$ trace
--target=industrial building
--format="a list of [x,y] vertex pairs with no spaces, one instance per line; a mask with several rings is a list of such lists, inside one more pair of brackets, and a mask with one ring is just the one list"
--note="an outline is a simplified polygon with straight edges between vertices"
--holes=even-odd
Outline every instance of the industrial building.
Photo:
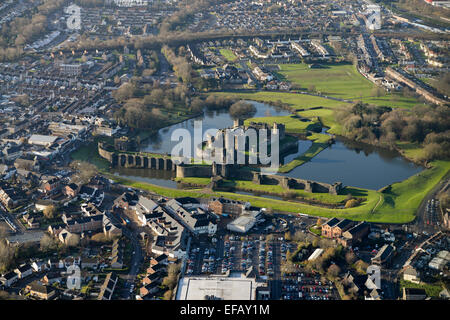
[[176,300],[256,300],[267,299],[270,295],[270,291],[266,283],[257,281],[256,277],[252,276],[252,267],[246,273],[238,272],[229,272],[225,275],[195,276],[182,278],[179,282]]

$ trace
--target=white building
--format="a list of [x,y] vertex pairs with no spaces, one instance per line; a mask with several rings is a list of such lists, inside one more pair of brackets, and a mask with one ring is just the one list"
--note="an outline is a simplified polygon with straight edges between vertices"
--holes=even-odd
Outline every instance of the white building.
[[39,145],[47,147],[51,146],[58,138],[57,136],[56,136],[33,134],[28,140],[28,143],[31,144],[35,145]]
[[258,282],[255,278],[249,276],[249,272],[246,274],[238,272],[240,273],[230,273],[226,276],[219,275],[185,277],[180,279],[176,296],[176,300],[205,300],[210,299],[233,300],[257,300],[267,298],[270,296],[270,291],[266,283],[262,282]]
[[256,224],[256,219],[250,216],[246,215],[242,215],[227,225],[227,229],[234,232],[246,233],[247,232]]

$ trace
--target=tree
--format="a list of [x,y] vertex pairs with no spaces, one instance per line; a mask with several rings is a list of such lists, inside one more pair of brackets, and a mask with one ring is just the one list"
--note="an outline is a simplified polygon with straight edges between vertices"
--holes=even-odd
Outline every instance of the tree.
[[362,260],[358,260],[355,264],[355,268],[356,272],[362,275],[366,274],[367,270],[368,264]]
[[178,264],[170,264],[167,269],[167,271],[168,275],[164,278],[162,284],[167,287],[171,290],[175,287],[177,279],[177,276],[180,271],[181,266],[178,262]]
[[46,233],[44,233],[40,241],[40,250],[44,252],[47,252],[52,250],[56,250],[58,247],[59,241],[52,236]]
[[285,233],[284,237],[286,241],[290,241],[292,240],[292,236],[290,232],[289,231],[285,232]]
[[164,293],[163,298],[165,300],[171,300],[173,292],[173,290],[168,290]]
[[135,94],[137,90],[134,84],[130,83],[126,83],[122,85],[117,89],[117,90],[113,92],[113,97],[118,101],[122,102],[133,97]]
[[6,241],[6,239],[0,239],[0,272],[5,272],[9,269],[13,262],[15,258],[15,252],[16,252],[15,248]]
[[358,200],[354,199],[349,199],[351,200],[346,201],[345,208],[349,208],[356,207],[358,204]]
[[346,253],[345,257],[346,263],[350,265],[354,263],[356,259],[356,255],[351,251],[350,251]]
[[91,179],[97,172],[97,168],[92,164],[88,162],[82,161],[73,161],[70,166],[74,169],[79,171],[78,172],[78,183],[80,184],[84,184],[88,183]]
[[71,234],[67,241],[67,246],[70,247],[75,247],[79,245],[80,241],[80,236],[76,234]]
[[234,119],[241,119],[250,118],[254,116],[256,112],[256,108],[253,104],[245,102],[246,101],[239,101],[231,105],[231,106],[229,110],[230,116]]
[[331,278],[334,278],[338,276],[341,270],[339,266],[335,264],[331,264],[328,268],[327,273]]
[[43,215],[48,219],[53,219],[55,215],[56,211],[56,207],[53,205],[48,205],[43,211]]

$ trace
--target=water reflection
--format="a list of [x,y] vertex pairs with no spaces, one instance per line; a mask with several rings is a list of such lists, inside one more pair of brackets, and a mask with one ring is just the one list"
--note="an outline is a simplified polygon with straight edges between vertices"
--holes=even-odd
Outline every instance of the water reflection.
[[[162,153],[170,153],[172,149],[177,143],[170,140],[173,131],[179,128],[183,128],[189,130],[193,139],[194,127],[194,121],[198,120],[202,120],[202,125],[203,133],[209,129],[219,129],[233,126],[233,120],[227,111],[221,110],[206,110],[202,116],[190,119],[163,129],[159,130],[157,134],[153,135],[148,140],[143,143],[142,151]],[[291,113],[288,111],[262,103],[252,101],[248,101],[254,104],[257,110],[255,116],[256,117],[273,116],[285,116]]]
[[[282,175],[330,183],[340,181],[345,185],[373,189],[378,189],[394,182],[401,181],[423,170],[423,168],[404,159],[396,152],[361,143],[355,142],[337,136],[336,143],[321,152],[310,161],[294,169],[290,172]],[[169,153],[177,142],[171,142],[171,133],[178,128],[187,128],[193,137],[194,120],[203,120],[203,132],[209,129],[218,129],[233,126],[233,120],[226,111],[206,110],[203,116],[164,128],[150,138],[142,149],[149,152]],[[169,180],[175,177],[173,172],[144,169],[115,169],[116,173],[122,176],[167,187],[176,188],[176,182]],[[274,116],[285,116],[291,114],[287,111],[263,103],[253,102],[257,110],[255,117]],[[283,157],[283,163],[288,163],[306,151],[311,146],[312,142],[308,140],[299,140],[298,151]],[[322,128],[321,133],[327,133],[328,128]],[[265,196],[275,199],[281,199],[277,197]]]
[[340,181],[345,185],[372,189],[376,190],[394,182],[401,181],[423,170],[423,168],[412,163],[404,159],[396,152],[364,144],[351,142],[345,139],[338,137],[336,143],[321,152],[310,161],[294,169],[290,172],[282,175],[330,183]]

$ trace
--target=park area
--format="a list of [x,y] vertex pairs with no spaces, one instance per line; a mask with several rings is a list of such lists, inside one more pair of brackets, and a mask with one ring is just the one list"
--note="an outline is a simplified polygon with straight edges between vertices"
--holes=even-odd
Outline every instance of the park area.
[[311,68],[306,64],[285,64],[279,65],[280,70],[277,74],[281,80],[288,81],[306,90],[322,95],[342,99],[354,101],[361,101],[368,103],[393,107],[401,107],[410,108],[419,102],[413,97],[404,97],[397,93],[394,94],[386,93],[360,74],[353,64],[344,63],[338,64],[322,64],[317,68]]
[[[354,101],[362,99],[364,102],[408,109],[419,103],[415,98],[404,97],[399,94],[380,94],[375,86],[361,75],[352,64],[327,65],[323,68],[309,68],[306,64],[290,65],[281,65],[278,74],[281,79],[288,80],[303,89],[296,92],[258,91],[238,92],[216,92],[211,94],[240,99],[257,101],[279,105],[290,109],[293,116],[267,117],[247,120],[270,123],[276,122],[285,124],[287,132],[293,134],[309,134],[308,139],[312,141],[311,147],[303,154],[281,168],[281,172],[287,172],[311,159],[327,147],[328,135],[314,132],[317,125],[330,128],[327,133],[341,135],[344,129],[341,124],[336,121],[335,112],[341,109],[353,107]],[[422,200],[433,188],[442,179],[447,175],[450,168],[450,162],[438,161],[431,162],[429,168],[403,181],[394,183],[381,190],[374,190],[346,187],[352,197],[364,199],[357,207],[337,209],[291,200],[277,200],[255,195],[238,194],[231,192],[203,189],[211,180],[203,178],[187,178],[182,181],[194,188],[187,190],[173,189],[113,176],[96,154],[96,148],[89,146],[81,149],[72,155],[74,159],[93,163],[107,176],[120,183],[170,197],[181,197],[185,196],[200,197],[223,196],[230,199],[248,201],[253,205],[270,209],[274,212],[293,213],[304,213],[314,216],[347,218],[353,220],[362,220],[374,222],[399,223],[406,223],[414,220],[416,211]],[[230,180],[226,182],[237,190],[244,190],[250,192],[282,195],[285,191],[276,186],[257,186],[247,181]],[[347,194],[336,196],[325,194],[307,194],[302,191],[297,191],[296,196],[308,201],[318,201],[324,204],[343,204]],[[413,158],[421,152],[420,146],[412,144],[398,144],[403,154],[409,158]],[[235,58],[229,52],[221,52],[231,60]],[[300,121],[305,118],[311,121]],[[309,91],[301,94],[300,91]]]

